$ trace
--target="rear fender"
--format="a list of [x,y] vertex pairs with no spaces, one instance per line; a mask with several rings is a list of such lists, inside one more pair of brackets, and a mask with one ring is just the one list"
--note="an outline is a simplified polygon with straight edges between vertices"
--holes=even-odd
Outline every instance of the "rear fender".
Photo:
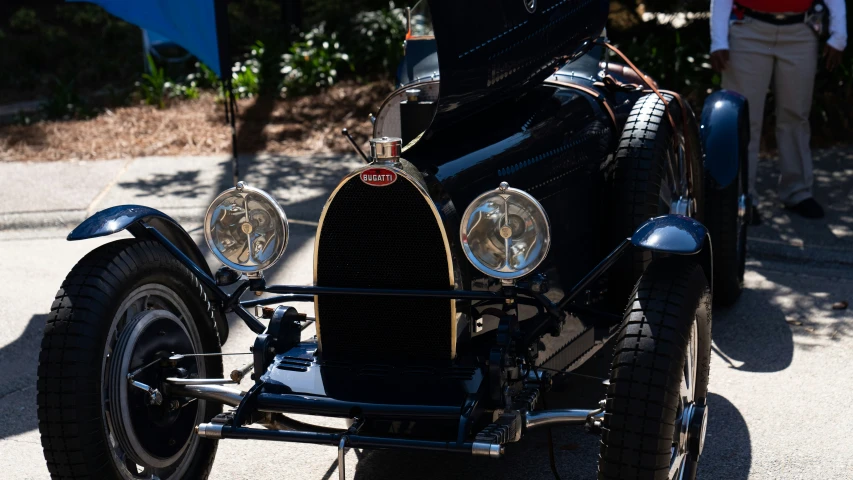
[[713,285],[713,270],[711,238],[705,226],[696,220],[685,216],[670,214],[648,220],[635,231],[630,240],[634,247],[659,253],[674,255],[686,255],[695,256],[697,262],[702,266],[707,278],[709,285]]
[[746,99],[738,93],[727,90],[720,90],[709,95],[705,101],[701,117],[701,138],[703,147],[706,176],[712,179],[712,187],[719,189],[724,188],[736,180],[739,168],[748,162],[747,150],[750,139],[748,103]]
[[[154,237],[140,224],[143,222],[158,231],[182,252],[207,275],[213,278],[211,271],[201,251],[189,235],[178,222],[159,210],[139,205],[119,205],[98,212],[82,222],[67,236],[67,240],[72,241],[101,237],[127,230],[136,237],[159,241]],[[229,328],[223,316],[216,310],[215,320],[221,344],[226,342],[229,332]]]

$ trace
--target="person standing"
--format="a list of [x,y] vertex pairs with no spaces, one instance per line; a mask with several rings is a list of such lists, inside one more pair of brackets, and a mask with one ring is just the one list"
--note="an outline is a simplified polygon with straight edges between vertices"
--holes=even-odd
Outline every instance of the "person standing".
[[[825,66],[830,72],[840,64],[847,40],[845,0],[711,0],[711,67],[722,74],[722,87],[743,94],[749,102],[750,129],[748,190],[756,205],[757,201],[755,186],[765,98],[772,77],[776,104],[776,133],[780,162],[779,197],[785,208],[807,218],[823,218],[823,208],[813,197],[813,181],[809,118],[815,77],[819,59],[818,42],[820,23],[814,20],[820,12],[829,11],[828,39],[822,55]],[[752,213],[753,224],[761,223],[757,209],[754,205]]]

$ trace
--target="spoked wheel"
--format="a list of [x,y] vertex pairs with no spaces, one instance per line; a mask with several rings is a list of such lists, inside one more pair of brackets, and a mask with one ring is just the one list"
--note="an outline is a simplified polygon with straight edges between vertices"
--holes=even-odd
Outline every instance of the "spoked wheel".
[[702,404],[698,404],[696,395],[697,365],[699,360],[697,339],[698,335],[697,321],[694,321],[691,328],[689,341],[685,354],[685,359],[676,420],[674,427],[672,451],[669,478],[681,480],[695,478],[698,460],[704,446],[708,410],[702,398]]
[[629,479],[633,480],[694,479],[703,447],[708,415],[707,399],[711,332],[711,291],[701,267],[680,257],[654,260],[637,284],[616,341],[603,421],[599,473],[599,479]]
[[188,357],[170,361],[171,354],[218,353],[220,348],[211,308],[197,280],[178,261],[156,243],[125,239],[96,249],[81,260],[68,275],[53,304],[42,343],[38,381],[39,426],[48,467],[54,478],[107,479],[160,479],[207,478],[215,454],[216,442],[194,435],[195,425],[208,421],[222,409],[218,404],[172,395],[162,387],[166,377],[222,377],[220,356]]
[[124,476],[132,478],[164,478],[180,460],[183,454],[198,447],[198,437],[193,435],[194,426],[204,421],[205,402],[184,398],[168,396],[158,388],[166,376],[206,377],[205,365],[194,357],[187,357],[175,362],[166,361],[172,352],[199,353],[193,346],[199,344],[197,332],[194,336],[181,320],[186,308],[174,293],[160,285],[145,285],[132,295],[127,309],[118,314],[122,321],[132,314],[131,320],[123,325],[114,344],[108,347],[109,353],[105,355],[103,401],[105,420],[113,458],[125,469]]

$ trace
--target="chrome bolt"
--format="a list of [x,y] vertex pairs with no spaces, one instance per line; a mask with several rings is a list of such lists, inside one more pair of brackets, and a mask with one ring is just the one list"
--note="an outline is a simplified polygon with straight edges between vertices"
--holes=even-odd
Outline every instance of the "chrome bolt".
[[157,405],[161,405],[163,401],[163,397],[159,390],[155,389],[149,393],[149,404]]
[[502,191],[506,191],[509,187],[509,186],[508,182],[501,182],[499,186],[499,190]]

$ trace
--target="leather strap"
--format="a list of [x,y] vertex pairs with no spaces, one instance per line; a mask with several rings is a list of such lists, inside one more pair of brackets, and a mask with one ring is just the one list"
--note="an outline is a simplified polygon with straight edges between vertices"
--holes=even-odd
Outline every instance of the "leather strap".
[[[674,139],[678,139],[687,133],[689,126],[687,114],[681,95],[675,92],[663,90],[664,92],[672,96],[676,101],[681,109],[682,125],[681,136],[669,108],[669,103],[656,86],[654,82],[630,61],[627,56],[616,47],[608,42],[600,39],[596,42],[603,45],[607,48],[615,53],[635,72],[651,91],[657,95],[663,103],[668,120],[673,129]],[[684,144],[685,154],[688,159],[691,158],[691,143],[684,138]],[[691,183],[693,178],[692,171],[688,178]],[[690,161],[685,161],[688,170],[690,167]]]
[[618,56],[638,75],[645,85],[657,95],[664,104],[666,114],[669,122],[673,128],[673,131],[677,133],[677,127],[675,122],[668,107],[669,102],[664,98],[660,91],[656,87],[654,82],[632,63],[628,57],[616,47],[608,42],[604,41],[600,41],[601,44],[612,51]]

